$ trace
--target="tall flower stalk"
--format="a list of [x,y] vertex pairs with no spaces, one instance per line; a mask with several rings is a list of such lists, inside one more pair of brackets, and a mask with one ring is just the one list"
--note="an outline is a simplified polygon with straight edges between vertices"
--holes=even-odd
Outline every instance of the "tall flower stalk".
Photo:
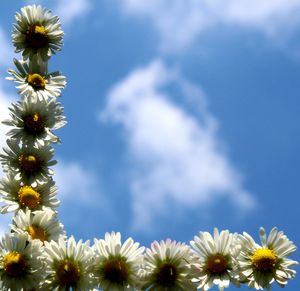
[[45,288],[48,276],[47,269],[44,262],[48,260],[47,249],[48,244],[60,241],[63,246],[66,237],[63,225],[59,222],[56,209],[60,203],[57,197],[57,188],[53,179],[53,171],[52,166],[57,163],[53,159],[54,151],[53,144],[61,143],[55,131],[66,124],[62,106],[57,100],[66,84],[66,79],[59,71],[48,73],[48,64],[52,56],[62,48],[63,33],[60,22],[58,17],[52,15],[51,11],[40,6],[35,5],[22,8],[20,13],[16,13],[16,22],[13,28],[12,38],[16,53],[21,53],[21,59],[13,59],[16,69],[8,69],[9,76],[7,79],[15,82],[21,99],[10,106],[10,118],[2,122],[11,127],[7,134],[7,145],[3,150],[0,159],[5,175],[0,184],[1,213],[14,212],[14,216],[11,224],[11,232],[2,239],[0,263],[0,282],[1,290],[27,290]]
[[12,40],[16,52],[21,54],[20,59],[14,59],[15,69],[9,69],[7,79],[16,83],[20,100],[10,106],[10,118],[2,122],[11,128],[7,133],[7,145],[0,156],[0,161],[5,175],[0,181],[0,211],[3,215],[8,212],[14,213],[9,232],[0,240],[0,290],[22,291],[37,290],[98,290],[111,291],[136,290],[173,291],[208,290],[216,286],[222,291],[233,283],[237,288],[243,284],[257,290],[269,289],[275,281],[282,287],[297,275],[294,269],[298,262],[287,258],[296,251],[296,245],[274,227],[268,237],[262,227],[260,233],[261,245],[257,244],[249,234],[233,234],[226,230],[219,231],[216,227],[212,235],[207,232],[200,232],[189,245],[171,240],[154,241],[149,248],[142,247],[130,237],[121,242],[121,234],[117,232],[106,233],[104,239],[94,239],[94,245],[90,246],[90,242],[76,241],[73,236],[67,237],[63,225],[59,220],[57,214],[59,204],[52,166],[55,165],[53,145],[61,142],[55,131],[66,124],[63,107],[58,101],[66,84],[66,78],[58,71],[48,73],[48,62],[62,48],[63,34],[59,18],[40,5],[25,6],[16,15],[16,22],[13,27]]

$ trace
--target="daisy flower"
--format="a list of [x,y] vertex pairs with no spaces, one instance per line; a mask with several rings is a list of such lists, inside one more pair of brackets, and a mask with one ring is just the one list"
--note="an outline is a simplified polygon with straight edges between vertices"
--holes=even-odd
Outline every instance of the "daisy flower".
[[196,286],[191,281],[192,276],[190,264],[193,260],[190,247],[184,244],[174,241],[169,240],[159,242],[155,241],[151,244],[151,249],[147,249],[144,258],[143,266],[139,273],[141,280],[141,289],[144,290],[173,291],[196,290]]
[[50,10],[43,8],[39,5],[31,5],[21,8],[21,13],[16,13],[16,22],[13,29],[12,35],[12,39],[16,52],[22,52],[24,59],[32,59],[36,57],[41,60],[46,61],[62,47],[63,32],[61,29],[61,25],[58,17],[52,15]]
[[34,181],[42,182],[46,179],[49,179],[49,175],[53,175],[54,172],[48,167],[55,165],[56,161],[51,159],[54,154],[54,149],[49,146],[48,144],[44,145],[37,143],[33,146],[28,147],[25,145],[19,145],[16,141],[12,139],[8,139],[7,142],[8,148],[2,148],[7,155],[0,154],[0,160],[3,166],[4,171],[11,171],[15,173],[15,179],[25,181],[30,183]]
[[101,290],[108,291],[112,290],[116,291],[131,290],[136,286],[138,280],[137,273],[143,257],[142,254],[145,248],[141,247],[139,249],[139,243],[134,242],[132,238],[128,238],[122,245],[121,240],[121,235],[119,232],[105,233],[105,239],[94,240],[93,252],[94,260],[93,265],[94,275]]
[[25,97],[32,99],[47,99],[50,97],[57,97],[61,95],[61,90],[65,87],[66,83],[66,78],[63,76],[58,71],[50,73],[47,73],[47,68],[46,64],[42,64],[32,61],[26,62],[28,61],[19,61],[15,59],[14,60],[17,70],[17,71],[10,69],[9,68],[8,73],[12,76],[6,79],[14,81],[18,84],[16,87],[18,89],[18,93]]
[[1,289],[6,291],[11,290],[18,291],[35,289],[39,284],[43,277],[44,273],[42,268],[43,266],[41,259],[41,254],[42,247],[40,242],[36,241],[27,241],[27,235],[23,234],[8,234],[7,232],[0,242],[0,280],[2,283]]
[[69,289],[80,291],[91,290],[93,287],[93,280],[90,273],[90,267],[92,259],[92,253],[89,246],[89,242],[83,243],[81,239],[77,244],[73,236],[66,240],[61,237],[59,238],[58,242],[53,241],[49,242],[45,241],[44,248],[46,267],[46,276],[44,284],[42,286],[42,290],[71,290]]
[[27,144],[32,144],[38,139],[39,143],[43,143],[45,141],[55,143],[60,142],[57,136],[51,131],[63,127],[66,123],[65,118],[63,115],[63,107],[53,99],[45,100],[47,99],[35,100],[26,99],[11,105],[10,111],[11,119],[2,121],[3,123],[9,126],[15,127],[7,133],[9,137]]
[[41,210],[45,207],[48,207],[52,209],[58,207],[60,202],[57,197],[57,188],[53,180],[51,179],[46,180],[44,183],[40,184],[35,182],[31,184],[25,184],[20,181],[15,179],[15,175],[11,172],[8,172],[6,177],[2,178],[0,181],[0,201],[5,203],[0,208],[0,212],[5,213],[18,211],[20,209]]
[[250,235],[245,232],[240,237],[242,249],[238,258],[240,265],[241,279],[247,283],[249,287],[254,288],[258,290],[269,289],[275,280],[282,288],[287,284],[288,280],[294,278],[297,272],[291,268],[296,266],[299,263],[287,258],[289,256],[296,250],[296,246],[287,237],[282,231],[278,231],[276,227],[272,229],[268,237],[266,235],[265,228],[260,228],[260,233],[259,231],[261,245],[257,244]]
[[237,284],[237,260],[236,260],[239,250],[239,246],[237,240],[237,235],[233,234],[226,230],[220,232],[215,227],[213,236],[207,232],[200,232],[199,235],[194,237],[194,240],[190,242],[198,261],[193,267],[197,274],[194,281],[198,283],[198,287],[202,290],[207,290],[213,287],[213,285],[217,285],[221,291],[229,286],[230,282]]
[[37,239],[44,243],[44,241],[57,241],[61,235],[65,237],[65,233],[63,229],[63,225],[58,221],[56,214],[54,211],[48,208],[44,208],[43,210],[33,212],[27,208],[26,210],[22,210],[18,211],[16,215],[13,219],[13,223],[10,225],[13,232],[20,233],[24,233],[29,235],[29,239]]

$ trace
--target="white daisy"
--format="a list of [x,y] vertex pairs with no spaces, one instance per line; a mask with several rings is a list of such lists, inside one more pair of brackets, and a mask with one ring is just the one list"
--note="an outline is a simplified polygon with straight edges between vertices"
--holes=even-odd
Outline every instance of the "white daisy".
[[29,65],[27,61],[19,61],[14,58],[14,62],[17,68],[17,71],[10,69],[9,68],[8,73],[12,76],[6,78],[15,82],[19,85],[15,87],[18,89],[18,93],[25,97],[35,100],[36,99],[47,99],[50,97],[57,97],[61,95],[61,90],[65,87],[66,83],[66,78],[59,73],[58,71],[50,73],[47,72],[47,65],[45,64],[37,63],[33,61],[29,61]]
[[27,208],[26,210],[22,210],[18,211],[16,215],[13,219],[11,226],[11,231],[18,233],[24,233],[29,235],[29,239],[37,239],[44,243],[44,241],[58,241],[59,237],[61,236],[65,237],[65,231],[63,230],[63,226],[58,220],[55,212],[49,208],[45,208],[39,211],[32,211]]
[[15,52],[22,52],[24,59],[32,59],[36,57],[46,62],[56,51],[61,50],[62,45],[63,33],[60,22],[58,17],[52,15],[50,10],[43,8],[39,5],[33,5],[21,8],[21,12],[15,14],[16,22],[14,25],[12,36],[13,43],[16,49]]
[[0,280],[2,283],[1,289],[6,291],[11,290],[17,291],[34,289],[39,286],[39,283],[42,279],[44,275],[43,269],[43,264],[41,260],[42,248],[41,243],[37,241],[27,241],[27,235],[23,234],[5,234],[5,235],[0,242]]
[[89,246],[89,242],[83,243],[81,239],[77,244],[73,236],[66,240],[61,237],[59,238],[58,242],[53,241],[49,242],[45,241],[44,249],[46,266],[46,278],[44,283],[42,286],[42,290],[71,290],[78,290],[76,291],[85,290],[91,290],[94,283],[90,273],[90,268],[92,259],[92,252]]
[[26,99],[11,105],[10,111],[11,119],[2,121],[3,123],[9,126],[15,127],[7,133],[8,136],[24,143],[31,144],[35,142],[38,138],[39,143],[43,143],[43,141],[58,143],[59,141],[58,137],[51,131],[63,127],[66,123],[65,118],[63,115],[63,107],[53,99],[45,100],[47,99],[35,100]]
[[199,288],[202,290],[207,290],[213,287],[213,285],[217,285],[221,291],[222,290],[228,287],[230,283],[238,284],[237,277],[237,269],[238,265],[236,259],[240,248],[237,239],[237,235],[230,233],[227,229],[220,232],[215,227],[213,236],[207,232],[200,232],[198,236],[195,236],[193,241],[190,242],[198,261],[194,266],[194,270],[199,272],[195,278]]
[[264,228],[261,228],[259,233],[260,235],[261,245],[257,244],[250,235],[245,232],[240,237],[242,245],[241,251],[239,257],[238,257],[240,265],[241,279],[247,283],[249,287],[254,288],[258,290],[269,289],[275,280],[282,288],[287,284],[288,280],[294,278],[296,274],[296,270],[290,269],[296,266],[299,263],[287,258],[289,256],[296,250],[296,246],[287,237],[282,231],[278,231],[276,227],[272,229],[268,237],[266,235]]
[[24,209],[28,208],[32,210],[41,210],[45,207],[48,207],[52,209],[58,207],[60,202],[57,197],[57,188],[53,180],[51,179],[46,180],[43,184],[39,184],[35,182],[31,184],[25,184],[20,181],[15,179],[15,175],[11,172],[8,172],[6,177],[2,178],[0,181],[0,201],[5,202],[0,208],[0,213],[5,213],[18,211],[20,209]]
[[142,254],[144,250],[144,246],[139,248],[139,243],[134,242],[132,238],[128,238],[122,245],[121,240],[121,235],[119,232],[105,233],[105,239],[99,239],[101,240],[94,239],[93,253],[94,259],[93,267],[94,271],[93,272],[99,287],[106,291],[115,290],[113,291],[131,290],[136,286],[138,278],[137,277],[137,273],[143,257]]
[[15,173],[15,180],[21,180],[27,183],[31,183],[35,181],[39,182],[43,182],[45,179],[49,179],[49,175],[53,175],[54,172],[48,167],[55,165],[57,162],[51,159],[54,154],[54,149],[48,144],[44,145],[37,143],[33,146],[28,147],[25,145],[19,145],[16,140],[12,139],[8,139],[7,142],[8,148],[3,148],[4,154],[0,154],[0,160],[3,166],[4,171],[11,171]]
[[173,291],[196,290],[196,286],[191,282],[192,274],[190,264],[193,260],[190,247],[184,244],[174,241],[168,240],[159,242],[155,241],[151,244],[151,249],[147,249],[144,255],[144,261],[143,266],[140,272],[140,276],[142,285],[142,290]]

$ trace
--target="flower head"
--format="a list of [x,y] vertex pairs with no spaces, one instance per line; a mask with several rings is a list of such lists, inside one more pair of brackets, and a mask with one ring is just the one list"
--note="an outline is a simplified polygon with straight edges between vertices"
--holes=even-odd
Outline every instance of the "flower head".
[[191,241],[191,245],[197,257],[197,261],[194,267],[197,274],[195,278],[199,288],[207,290],[213,287],[213,285],[217,285],[221,291],[222,290],[229,286],[230,282],[237,283],[237,263],[236,258],[238,254],[239,248],[236,235],[230,233],[226,230],[220,232],[215,227],[213,236],[207,232],[200,232],[198,236],[195,236],[193,241]]
[[15,81],[19,85],[15,87],[19,90],[18,93],[25,97],[27,97],[34,100],[52,97],[57,97],[61,95],[61,90],[65,87],[66,83],[66,78],[59,73],[58,71],[50,73],[47,72],[47,66],[33,61],[19,61],[15,59],[14,60],[17,70],[17,71],[11,69],[7,72],[12,76],[6,79]]
[[257,244],[250,235],[244,232],[240,237],[241,243],[241,251],[239,257],[238,257],[240,265],[241,280],[245,281],[249,287],[259,290],[263,290],[265,288],[269,289],[275,280],[282,288],[287,284],[288,280],[294,278],[297,272],[291,268],[299,264],[297,262],[287,258],[289,256],[296,250],[296,246],[286,236],[282,231],[278,231],[276,227],[272,229],[268,237],[266,236],[265,229],[261,227],[259,235],[260,234],[261,245]]
[[49,242],[45,241],[44,249],[46,265],[46,276],[44,284],[42,286],[43,290],[67,290],[71,289],[81,291],[90,290],[93,286],[93,280],[90,273],[90,267],[92,259],[92,254],[88,242],[84,243],[80,240],[77,244],[76,242],[73,236],[66,240],[60,236],[58,242],[53,241]]
[[94,255],[93,272],[98,284],[104,291],[115,290],[115,291],[122,290],[132,290],[136,285],[138,280],[137,277],[137,272],[142,260],[142,253],[144,250],[143,246],[139,248],[139,243],[135,243],[132,238],[128,238],[122,245],[121,240],[121,234],[113,232],[111,233],[105,233],[105,239],[99,240],[95,239],[93,249]]
[[23,233],[27,234],[29,239],[37,239],[44,243],[46,241],[57,241],[61,235],[65,237],[65,233],[63,229],[63,225],[58,221],[56,214],[54,211],[48,208],[44,208],[43,210],[36,211],[32,211],[27,208],[26,210],[20,210],[13,219],[11,226],[12,231],[18,233]]
[[21,141],[28,144],[33,144],[37,141],[41,144],[45,141],[55,143],[60,142],[57,136],[53,134],[52,130],[60,128],[66,124],[65,118],[63,115],[63,107],[53,99],[47,100],[45,99],[37,100],[25,99],[14,104],[12,104],[10,111],[11,119],[3,121],[4,124],[15,127],[6,134],[17,141]]
[[59,201],[57,197],[57,188],[53,180],[49,179],[40,184],[35,182],[26,184],[20,181],[15,179],[15,174],[11,172],[8,172],[6,177],[0,180],[0,201],[6,203],[0,207],[0,212],[3,213],[18,211],[20,209],[24,209],[28,208],[33,211],[37,210],[41,210],[45,207],[53,208],[57,208],[59,205]]
[[47,61],[56,51],[60,50],[62,46],[63,32],[58,17],[52,15],[50,10],[43,8],[39,5],[33,5],[21,8],[21,12],[16,14],[16,24],[15,22],[12,35],[13,43],[16,49],[16,52],[21,52],[25,60],[29,58],[32,59],[38,58],[40,60]]
[[44,274],[42,269],[43,265],[41,258],[42,250],[41,244],[36,241],[27,241],[27,235],[23,234],[6,234],[0,242],[0,280],[2,283],[1,290],[13,290],[20,291],[25,289],[30,290],[39,286],[39,282],[41,281]]
[[142,289],[153,290],[166,290],[173,291],[196,290],[196,286],[191,282],[192,274],[190,264],[193,260],[190,247],[184,244],[174,241],[169,240],[159,242],[155,241],[151,244],[151,249],[147,249],[144,258],[143,266],[140,272],[141,281],[142,285]]
[[53,171],[48,167],[55,165],[56,161],[51,159],[54,153],[54,149],[49,146],[51,145],[37,143],[33,146],[20,145],[13,139],[8,139],[7,142],[8,148],[3,148],[6,155],[0,154],[0,160],[2,164],[5,171],[11,171],[15,173],[15,180],[21,180],[24,182],[30,183],[35,181],[39,182],[43,182],[45,179],[49,179],[50,175],[53,175]]

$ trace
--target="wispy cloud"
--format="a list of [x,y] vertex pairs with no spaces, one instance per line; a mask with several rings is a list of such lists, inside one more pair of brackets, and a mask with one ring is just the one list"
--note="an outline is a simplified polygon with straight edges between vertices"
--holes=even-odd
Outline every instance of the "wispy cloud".
[[74,231],[83,235],[88,234],[94,236],[96,231],[104,227],[104,223],[99,226],[99,219],[104,221],[106,217],[110,217],[113,209],[112,201],[110,201],[108,196],[104,195],[101,179],[95,171],[83,165],[78,161],[68,161],[58,159],[58,164],[54,168],[55,173],[54,178],[58,187],[58,198],[60,199],[61,203],[59,211],[62,222],[65,225],[67,232],[73,233]]
[[48,8],[53,6],[54,13],[58,15],[62,21],[63,25],[70,25],[79,18],[86,16],[91,9],[92,7],[92,1],[90,0],[71,0],[73,1],[65,0],[55,0],[53,5],[53,1],[45,0],[29,0],[24,2],[26,2],[26,4],[39,4],[48,5]]
[[[3,120],[9,117],[9,112],[8,107],[12,99],[12,98],[3,88],[3,84],[1,80],[0,81],[0,150],[2,153],[2,149],[5,144],[6,137],[6,133],[8,130],[7,126],[6,126],[2,124],[2,120]],[[3,236],[5,232],[9,230],[9,224],[11,221],[12,214],[8,214],[2,215],[0,213],[0,237],[2,237]],[[0,31],[0,40],[1,48],[5,46],[5,42],[1,42],[1,28]],[[3,174],[2,167],[0,167],[0,179],[2,178]],[[1,66],[5,66],[8,65],[4,62],[0,62],[0,68]]]
[[[4,85],[4,80],[3,82],[4,77],[2,76],[0,80],[0,149],[2,152],[2,148],[5,144],[6,137],[6,133],[8,130],[7,126],[3,125],[2,122],[3,120],[8,118],[9,116],[9,112],[8,107],[13,99],[13,97],[5,90]],[[7,36],[1,26],[0,28],[0,66],[1,72],[3,68],[6,72],[6,70],[11,63],[12,62],[13,54],[13,49]],[[2,175],[2,167],[0,167],[0,178]]]
[[0,57],[0,67],[5,67],[9,66],[12,62],[13,56],[13,52],[14,50],[9,39],[7,35],[2,27],[0,27],[0,52],[1,50]]
[[298,16],[300,11],[300,2],[297,0],[246,0],[242,1],[238,0],[205,0],[201,1],[197,0],[154,0],[150,1],[128,0],[118,0],[122,3],[125,13],[144,19],[148,19],[157,30],[161,36],[162,48],[166,50],[181,50],[189,45],[205,30],[217,25],[228,25],[252,28],[257,29],[273,37],[283,37],[286,30],[290,30],[300,25],[300,21]]
[[[2,148],[5,144],[6,138],[6,134],[9,129],[8,127],[3,124],[2,123],[3,120],[9,118],[9,112],[8,107],[13,99],[13,98],[3,87],[3,83],[0,79],[0,149],[2,152]],[[2,167],[0,167],[0,178],[2,175]]]
[[12,214],[1,214],[0,217],[0,238],[6,233],[4,232],[8,232],[9,230],[9,225],[11,222],[12,218]]
[[62,20],[63,23],[68,25],[72,23],[77,19],[81,17],[86,15],[91,9],[92,8],[92,4],[90,0],[74,0],[71,2],[68,0],[59,0],[55,9],[56,12]]
[[[4,145],[6,138],[6,133],[8,130],[7,126],[3,125],[2,122],[3,120],[8,118],[9,116],[9,112],[8,107],[13,99],[13,97],[6,90],[5,91],[3,78],[1,78],[0,81],[0,146],[1,150]],[[0,66],[1,70],[2,68],[6,70],[8,65],[9,65],[12,60],[13,55],[12,53],[13,49],[10,46],[6,36],[4,32],[0,26],[0,52],[1,50],[0,57]],[[1,174],[1,170],[0,168],[0,172]]]
[[[129,186],[132,193],[132,203],[134,227],[139,230],[143,230],[145,225],[151,225],[155,217],[170,212],[169,205],[173,203],[185,209],[193,208],[200,205],[209,205],[220,197],[227,199],[240,208],[246,209],[252,207],[255,203],[253,197],[243,188],[241,176],[237,170],[232,166],[230,161],[223,151],[217,135],[218,123],[205,107],[205,97],[199,88],[183,79],[176,71],[167,68],[160,60],[156,60],[146,67],[134,71],[122,81],[114,86],[108,95],[107,106],[102,115],[116,123],[121,124],[125,131],[129,149],[129,154],[133,163],[132,179]],[[169,90],[173,86],[177,86],[176,94],[181,94],[183,98],[194,98],[199,106],[198,116],[190,114],[182,107],[175,103]]]
[[79,163],[77,162],[67,162],[59,159],[57,166],[55,166],[55,174],[54,178],[59,188],[59,198],[63,201],[71,201],[76,204],[81,204],[92,205],[96,203],[101,200],[101,204],[105,204],[105,199],[101,190],[101,185],[99,185],[99,177],[96,176],[93,171],[88,169]]

